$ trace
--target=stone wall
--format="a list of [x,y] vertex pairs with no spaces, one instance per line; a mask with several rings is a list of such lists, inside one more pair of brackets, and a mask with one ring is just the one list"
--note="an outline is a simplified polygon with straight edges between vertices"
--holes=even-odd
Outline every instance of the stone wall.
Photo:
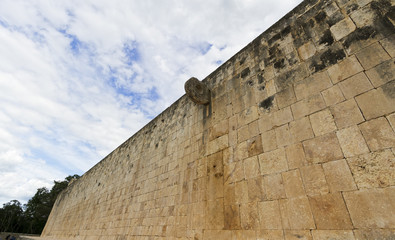
[[395,59],[395,0],[332,0],[322,1],[306,0],[206,78],[204,82],[211,91],[211,102],[207,105],[197,105],[185,95],[71,185],[58,197],[42,236],[48,239],[217,239],[395,239],[395,233]]

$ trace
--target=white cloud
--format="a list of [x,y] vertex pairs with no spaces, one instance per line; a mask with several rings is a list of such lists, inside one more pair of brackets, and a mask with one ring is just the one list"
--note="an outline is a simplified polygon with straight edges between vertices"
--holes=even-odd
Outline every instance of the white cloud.
[[183,84],[191,75],[202,79],[238,51],[300,2],[295,0],[263,1],[254,0],[186,1],[177,0],[159,1],[148,0],[142,1],[117,0],[55,1],[1,0],[0,6],[0,204],[16,198],[25,201],[33,195],[37,188],[44,186],[50,187],[53,180],[61,180],[69,174],[82,174],[173,102],[184,94]]

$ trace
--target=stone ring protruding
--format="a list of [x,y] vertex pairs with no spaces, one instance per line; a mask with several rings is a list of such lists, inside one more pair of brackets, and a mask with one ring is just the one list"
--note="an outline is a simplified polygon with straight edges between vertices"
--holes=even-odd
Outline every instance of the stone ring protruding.
[[191,100],[197,104],[201,104],[203,105],[209,103],[210,99],[210,91],[204,83],[200,81],[196,78],[192,77],[185,83],[184,87],[187,95]]

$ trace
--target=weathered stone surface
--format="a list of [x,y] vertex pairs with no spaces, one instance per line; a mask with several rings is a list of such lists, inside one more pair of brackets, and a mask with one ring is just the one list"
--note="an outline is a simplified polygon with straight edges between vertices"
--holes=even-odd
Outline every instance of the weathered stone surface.
[[314,230],[312,231],[313,239],[316,240],[355,240],[352,230]]
[[364,119],[354,99],[351,99],[344,102],[338,104],[330,108],[335,120],[336,126],[337,124],[338,129],[340,129],[354,125],[355,125],[364,121]]
[[324,72],[320,72],[313,75],[312,76],[305,79],[296,83],[295,84],[294,88],[297,100],[301,100],[328,88],[332,86],[332,84],[328,74],[325,70]]
[[314,135],[309,118],[308,117],[304,117],[294,121],[289,124],[289,127],[291,134],[295,141],[301,141],[315,137],[314,136]]
[[363,135],[366,140],[369,147],[371,151],[375,151],[387,148],[395,147],[395,134],[389,123],[385,117],[379,117],[381,118],[374,119],[363,123],[359,125]]
[[280,209],[283,226],[284,229],[315,229],[315,226],[313,217],[308,199],[305,197],[300,197],[302,198],[297,198],[283,199],[279,201],[280,205]]
[[288,169],[284,148],[279,148],[279,149],[265,153],[260,154],[258,157],[259,157],[259,161],[261,173],[262,174],[266,175],[267,174],[275,173],[285,171]]
[[356,190],[357,188],[347,162],[343,159],[344,160],[333,161],[326,163],[323,164],[323,167],[327,183],[328,183],[329,187],[331,193],[342,191],[347,191]]
[[328,73],[331,79],[334,84],[339,82],[360,72],[364,70],[363,69],[361,65],[354,55],[350,57],[345,59],[337,64],[334,65],[328,68]]
[[305,195],[304,187],[302,181],[299,170],[291,170],[293,171],[283,172],[282,175],[283,180],[284,184],[284,187],[287,198],[300,197]]
[[374,87],[378,87],[382,85],[395,79],[395,62],[392,60],[388,60],[367,71],[366,72],[366,73]]
[[360,240],[369,240],[374,239],[387,240],[391,240],[395,239],[395,230],[391,229],[366,229],[360,230],[362,229],[356,229],[358,230],[354,230],[355,239]]
[[312,113],[320,110],[324,108],[325,108],[325,103],[321,95],[322,94],[315,94],[291,105],[291,107],[294,117],[294,119],[298,119],[302,117],[306,116]]
[[380,189],[372,189],[350,192],[344,192],[343,195],[348,209],[353,223],[355,228],[394,228],[395,224],[395,188],[391,187],[390,188]]
[[395,185],[395,159],[394,155],[392,151],[388,149],[382,151],[374,152],[347,159],[348,164],[350,168],[358,188],[370,188],[385,187]]
[[372,84],[370,82],[364,73],[359,73],[339,83],[340,88],[344,95],[346,99],[348,99],[365,92],[373,88]]
[[251,202],[262,201],[266,199],[266,194],[264,190],[263,176],[259,176],[255,178],[248,179],[247,183],[248,185],[248,201]]
[[347,18],[339,22],[330,28],[330,30],[337,41],[343,38],[352,32],[356,29],[356,27],[352,20],[349,18]]
[[184,87],[187,94],[190,99],[194,102],[198,104],[205,104],[209,103],[210,99],[210,92],[206,85],[197,79],[193,77],[192,77],[185,83]]
[[258,157],[256,156],[245,159],[243,162],[244,172],[244,173],[245,178],[247,179],[254,178],[260,176],[260,170],[259,168]]
[[316,195],[325,194],[329,192],[329,188],[325,178],[325,175],[321,165],[319,164],[313,164],[315,165],[311,165],[303,167],[300,170],[306,193],[308,196],[312,196]]
[[286,196],[284,188],[283,180],[281,174],[271,174],[273,175],[268,175],[264,176],[264,190],[265,188],[266,198],[269,200],[273,200],[285,198]]
[[275,201],[269,201],[259,202],[258,204],[258,208],[260,220],[260,228],[263,229],[282,229],[282,225],[280,211],[279,204],[277,200],[273,200]]
[[303,141],[303,145],[305,152],[306,160],[310,163],[318,163],[336,160],[343,158],[343,154],[336,136],[335,133],[331,133],[309,140]]
[[260,230],[258,231],[257,232],[257,239],[265,239],[278,240],[282,240],[284,239],[283,232],[282,230]]
[[336,85],[332,87],[321,92],[322,95],[327,106],[331,106],[340,102],[344,101],[345,99],[342,92],[339,87],[339,85]]
[[329,109],[326,109],[319,112],[310,115],[310,120],[315,136],[320,136],[334,131],[337,130],[333,117]]
[[270,131],[263,132],[261,135],[262,139],[262,143],[264,152],[269,152],[267,151],[275,150],[277,147],[276,133],[275,130],[268,130]]
[[310,231],[306,230],[285,230],[285,239],[288,240],[313,240],[311,235]]
[[380,41],[381,44],[390,56],[393,58],[395,57],[395,34],[393,34],[393,35]]
[[336,132],[336,134],[345,157],[351,157],[369,152],[369,149],[358,127],[357,126],[354,126],[343,129],[342,129]]
[[290,132],[288,124],[284,124],[284,125],[275,129],[276,137],[276,141],[278,146],[281,147],[289,145],[293,143],[294,141],[294,139]]
[[300,143],[296,144],[295,144],[288,146],[287,145],[286,152],[287,160],[289,169],[293,169],[302,167],[303,166],[307,165],[307,161],[306,161],[304,152],[303,147],[304,146]]
[[361,63],[364,69],[367,70],[391,58],[378,42],[377,42],[368,47],[363,49],[359,51],[356,55],[358,59]]
[[292,104],[296,102],[296,97],[295,95],[293,86],[291,86],[281,91],[276,94],[276,98],[278,106],[280,109],[291,105]]
[[225,205],[224,208],[224,225],[225,229],[241,229],[240,220],[240,216],[239,205]]
[[311,57],[316,53],[316,49],[314,45],[311,41],[310,41],[298,48],[298,53],[301,59],[304,60],[305,60]]
[[352,229],[353,227],[346,207],[343,199],[340,193],[336,193],[332,194],[318,195],[309,197],[310,204],[315,221],[317,229]]
[[241,204],[240,207],[240,213],[241,225],[242,229],[248,230],[253,229],[258,229],[259,227],[259,218],[257,208],[257,203],[255,202],[251,202],[253,203]]

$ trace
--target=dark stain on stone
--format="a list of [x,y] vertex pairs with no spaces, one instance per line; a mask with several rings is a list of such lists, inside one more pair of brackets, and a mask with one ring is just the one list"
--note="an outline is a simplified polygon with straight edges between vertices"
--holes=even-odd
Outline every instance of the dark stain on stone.
[[324,45],[329,46],[333,44],[334,40],[334,39],[331,34],[330,30],[329,29],[325,31],[323,35],[319,41],[319,44],[326,44]]
[[248,80],[250,81],[247,81],[247,85],[252,86],[254,85],[254,82],[252,80]]
[[263,91],[265,88],[265,86],[262,86],[258,88],[260,89],[258,90]]
[[370,6],[372,10],[376,13],[376,16],[374,20],[374,25],[377,30],[385,35],[385,36],[391,34],[395,32],[395,27],[392,22],[395,21],[395,6],[391,6],[391,2],[387,0],[382,0],[378,1],[373,1]]
[[388,97],[392,99],[395,99],[395,80],[391,81],[385,84],[381,87],[383,91],[384,94]]
[[349,48],[353,42],[357,41],[366,40],[370,38],[373,38],[376,34],[376,30],[371,26],[364,26],[366,27],[359,28],[357,29],[346,37],[344,42],[343,45],[347,48]]
[[261,73],[260,72],[257,76],[258,80],[258,84],[260,84],[264,82],[264,79]]
[[243,57],[240,61],[240,65],[244,64],[244,63],[246,59],[246,57]]
[[325,12],[321,11],[321,12],[317,14],[314,18],[315,19],[317,23],[319,23],[323,22],[326,18],[327,16]]
[[347,6],[346,8],[347,14],[349,14],[358,9],[358,5],[354,3],[352,4]]
[[289,25],[281,31],[281,36],[283,37],[287,35],[291,32],[291,28]]
[[334,25],[338,22],[344,19],[344,15],[339,11],[335,13],[328,18],[327,21],[326,21],[329,26],[330,27]]
[[285,66],[285,62],[284,58],[283,58],[279,60],[274,63],[274,68],[278,69],[286,67]]
[[264,109],[269,110],[273,105],[274,96],[271,96],[262,101],[259,105],[259,107]]
[[325,68],[337,63],[340,60],[345,58],[346,56],[345,52],[341,49],[339,49],[332,51],[331,48],[320,55],[319,60],[320,58],[320,62],[319,62],[315,59],[313,60],[311,66],[310,64],[310,69],[313,69],[313,72],[317,72],[321,70],[325,69]]
[[269,39],[268,44],[270,45],[276,41],[280,39],[281,39],[281,33],[277,33],[277,34],[273,36],[273,37]]
[[158,148],[158,145],[160,144],[156,143],[155,148]]
[[214,176],[217,178],[219,178],[223,176],[223,173],[216,173]]
[[250,70],[248,66],[247,68],[242,71],[240,75],[242,77],[240,78],[245,78],[246,77],[250,74]]

